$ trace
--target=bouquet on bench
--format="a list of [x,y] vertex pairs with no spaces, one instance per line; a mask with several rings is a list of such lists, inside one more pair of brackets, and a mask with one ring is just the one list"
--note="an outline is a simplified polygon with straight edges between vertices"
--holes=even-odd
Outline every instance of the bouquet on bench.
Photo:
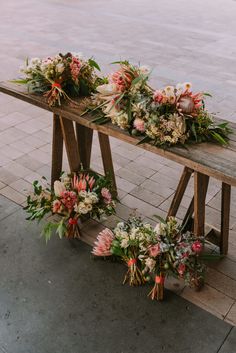
[[80,96],[89,96],[94,90],[97,84],[98,77],[97,76],[95,70],[100,70],[98,64],[92,59],[85,60],[80,54],[68,53],[64,55],[61,53],[53,57],[48,57],[43,59],[35,58],[26,61],[26,67],[21,70],[26,75],[25,79],[15,80],[13,82],[21,84],[27,84],[29,91],[41,94],[43,94],[47,99],[49,106],[60,105],[62,100],[68,100],[73,103],[76,104],[72,99]]
[[128,130],[130,134],[141,137],[140,142],[150,142],[155,145],[160,146],[167,147],[175,145],[184,145],[187,143],[196,143],[210,141],[216,142],[223,145],[227,143],[227,136],[230,131],[228,127],[228,123],[215,124],[212,117],[205,108],[204,98],[210,94],[199,92],[193,93],[191,82],[179,83],[175,86],[169,86],[156,90],[150,87],[148,83],[150,73],[147,67],[141,66],[135,66],[126,61],[118,62],[120,68],[111,74],[104,80],[103,84],[97,87],[97,93],[93,95],[93,103],[90,110],[95,116],[94,122],[101,124],[105,123],[109,121],[123,129]]
[[141,219],[133,217],[126,222],[119,222],[113,231],[106,229],[99,233],[92,252],[93,255],[102,257],[113,256],[121,259],[126,265],[128,269],[123,283],[127,282],[132,286],[138,286],[153,281],[154,285],[152,289],[148,295],[153,299],[162,300],[164,295],[164,284],[166,277],[171,276],[184,280],[187,285],[198,289],[203,285],[204,279],[205,266],[202,262],[203,239],[194,237],[190,232],[182,233],[181,228],[174,217],[170,217],[166,223],[163,219],[155,228],[149,224],[141,221]]
[[52,191],[47,185],[43,186],[37,181],[33,182],[34,191],[33,195],[29,195],[27,199],[27,206],[24,208],[29,215],[28,220],[36,220],[40,221],[50,215],[57,216],[51,221],[47,220],[42,232],[47,242],[50,238],[54,229],[59,237],[76,238],[80,238],[79,220],[83,219],[86,215],[100,219],[104,215],[112,215],[115,211],[115,203],[112,198],[112,187],[109,178],[101,176],[95,173],[82,171],[80,174],[62,175],[61,179],[54,182],[54,188]]

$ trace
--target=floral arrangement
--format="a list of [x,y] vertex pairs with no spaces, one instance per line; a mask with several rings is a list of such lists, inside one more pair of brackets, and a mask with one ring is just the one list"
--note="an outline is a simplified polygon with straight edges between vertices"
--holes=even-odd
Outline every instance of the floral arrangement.
[[54,181],[54,189],[52,190],[46,185],[45,187],[37,181],[33,182],[34,194],[27,197],[27,203],[25,210],[29,215],[28,220],[36,220],[40,221],[48,215],[58,215],[58,221],[48,221],[44,227],[42,233],[48,242],[54,229],[61,239],[64,236],[68,238],[73,238],[80,237],[80,233],[78,221],[82,219],[86,215],[100,219],[102,215],[112,215],[115,211],[115,203],[112,197],[112,192],[111,181],[107,178],[91,172],[82,171],[79,175],[73,174],[71,175],[63,174],[60,180]]
[[131,65],[128,61],[122,61],[118,70],[107,77],[103,84],[97,87],[97,92],[93,96],[93,103],[89,110],[97,117],[93,120],[100,124],[110,121],[123,129],[127,130],[133,135],[138,135],[143,136],[142,142],[151,142],[155,145],[166,147],[178,144],[183,145],[187,143],[196,142],[213,141],[223,145],[227,143],[227,136],[230,131],[227,123],[215,124],[212,117],[205,108],[204,98],[210,94],[199,92],[193,93],[191,83],[180,83],[175,86],[168,86],[159,90],[155,90],[150,87],[148,83],[150,71],[147,67]]
[[185,283],[192,287],[199,288],[203,285],[204,279],[205,267],[202,261],[203,239],[194,237],[190,232],[182,233],[181,228],[174,217],[170,217],[166,223],[163,219],[154,229],[150,224],[142,222],[141,218],[132,217],[126,222],[119,222],[113,231],[106,229],[99,233],[92,252],[93,255],[103,257],[114,255],[124,261],[128,268],[124,281],[124,284],[127,280],[131,286],[136,286],[144,284],[152,279],[154,282],[154,286],[148,295],[153,299],[162,300],[164,293],[164,284],[166,276],[171,276],[184,279]]
[[48,57],[44,59],[34,58],[26,61],[26,67],[21,70],[27,76],[21,80],[15,80],[13,82],[27,85],[30,91],[42,94],[46,97],[49,106],[61,105],[61,100],[64,99],[71,101],[71,97],[86,96],[90,95],[94,90],[99,80],[95,72],[95,69],[100,70],[98,64],[92,59],[85,60],[80,54],[68,53],[64,55],[61,53],[53,57]]

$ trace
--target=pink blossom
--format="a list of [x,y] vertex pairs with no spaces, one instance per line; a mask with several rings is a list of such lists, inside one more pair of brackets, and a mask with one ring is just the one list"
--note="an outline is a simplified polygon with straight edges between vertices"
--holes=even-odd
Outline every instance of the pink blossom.
[[101,189],[101,194],[104,199],[104,201],[107,205],[108,204],[111,202],[112,198],[110,191],[106,188],[105,187]]
[[148,252],[149,250],[149,254],[150,256],[155,258],[156,256],[160,254],[160,248],[159,244],[155,244],[155,245],[149,247]]
[[61,208],[61,204],[60,200],[54,200],[53,203],[53,213],[55,213],[59,212],[60,208]]
[[141,132],[145,132],[145,130],[144,121],[142,119],[138,118],[136,118],[133,123],[134,126],[136,130],[137,130]]
[[61,196],[62,196],[62,200],[61,201],[64,205],[66,208],[71,209],[73,208],[77,200],[77,197],[75,192],[71,191],[64,191]]
[[122,92],[129,88],[131,84],[132,80],[132,78],[130,74],[123,68],[121,68],[121,69],[113,73],[109,76],[109,83],[112,83],[116,85],[118,91]]
[[196,253],[200,253],[203,249],[202,243],[198,240],[196,241],[192,244],[192,250]]
[[111,256],[111,246],[114,239],[114,235],[112,231],[109,229],[107,228],[102,231],[99,234],[93,248],[92,253],[93,255],[100,256]]
[[186,269],[186,268],[185,264],[181,263],[182,264],[179,264],[178,268],[178,272],[181,277],[183,276]]
[[161,103],[162,103],[164,97],[161,91],[160,90],[156,90],[154,93],[153,97],[154,101],[160,104]]
[[80,61],[76,57],[72,56],[72,62],[70,63],[71,75],[73,80],[76,81],[78,80],[78,76],[82,65]]

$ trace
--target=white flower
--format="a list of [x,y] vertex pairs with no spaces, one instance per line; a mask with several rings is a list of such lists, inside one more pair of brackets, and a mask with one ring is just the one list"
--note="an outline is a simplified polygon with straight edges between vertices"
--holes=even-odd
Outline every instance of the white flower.
[[124,238],[124,240],[123,238],[120,244],[121,247],[123,248],[127,248],[129,245],[129,239]]
[[132,228],[130,232],[130,239],[133,240],[137,237],[137,232],[138,234],[139,230],[138,228]]
[[58,63],[56,66],[56,71],[61,74],[64,70],[65,68],[63,63]]
[[185,82],[183,83],[179,83],[176,85],[177,95],[179,95],[183,93],[187,90],[187,91],[191,90],[192,86],[193,85],[189,82]]
[[164,92],[167,97],[173,97],[175,95],[174,92],[174,87],[172,86],[167,86],[164,88]]
[[118,93],[117,88],[115,84],[104,84],[102,85],[101,85],[97,87],[97,91],[101,94],[106,96],[107,95],[113,95]]
[[156,264],[156,261],[155,260],[151,258],[147,258],[145,261],[145,265],[147,266],[150,271],[152,271],[154,268]]
[[157,223],[157,224],[154,229],[155,232],[159,235],[164,235],[165,233],[165,225],[162,223]]
[[148,75],[149,74],[151,70],[150,67],[143,65],[139,67],[140,73],[143,75]]
[[61,196],[61,195],[65,190],[66,192],[66,188],[65,186],[61,181],[58,180],[54,182],[54,192],[56,196]]
[[75,213],[76,212],[80,214],[87,214],[89,211],[88,207],[85,203],[81,202],[80,203],[74,206]]
[[94,204],[98,202],[99,200],[97,194],[95,192],[92,192],[88,193],[88,195],[90,199],[92,204]]
[[85,191],[80,191],[79,194],[80,197],[85,198],[87,196],[87,192]]

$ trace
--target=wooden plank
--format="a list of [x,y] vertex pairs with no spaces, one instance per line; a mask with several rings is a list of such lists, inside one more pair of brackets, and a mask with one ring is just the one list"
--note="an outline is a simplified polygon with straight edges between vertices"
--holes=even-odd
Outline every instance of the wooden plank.
[[223,183],[222,182],[222,187],[221,208],[221,231],[220,248],[221,254],[222,254],[226,255],[228,251],[228,242],[229,232],[230,212],[230,204],[231,190],[231,186],[227,184]]
[[204,236],[205,218],[205,202],[208,184],[209,182],[209,177],[201,173],[195,171],[194,174],[194,233],[196,237],[203,236]]
[[79,171],[81,164],[81,163],[78,146],[75,134],[73,122],[61,116],[60,115],[60,120],[63,137],[66,149],[69,164],[70,168],[70,171],[73,172]]
[[100,132],[98,134],[101,152],[101,153],[103,164],[105,175],[107,175],[111,177],[113,186],[113,196],[116,197],[117,197],[117,189],[113,164],[110,146],[109,137],[106,135]]
[[182,174],[178,185],[173,199],[171,204],[167,215],[167,219],[172,216],[176,216],[178,210],[183,197],[189,181],[191,176],[193,172],[193,170],[186,167],[185,167]]
[[[217,151],[221,151],[219,154],[212,151],[208,154],[208,147],[211,145],[206,143],[205,144],[195,145],[189,145],[186,149],[178,147],[174,147],[166,149],[159,148],[150,144],[142,144],[138,147],[154,153],[181,164],[200,173],[213,177],[227,184],[234,186],[236,186],[236,158],[236,151],[234,151],[224,147],[213,145],[217,147]],[[61,107],[49,108],[44,97],[36,95],[28,94],[16,85],[5,83],[1,83],[0,87],[0,91],[6,93],[40,107],[44,109],[51,110],[55,113],[80,124],[103,133],[104,134],[115,137],[121,140],[129,143],[135,145],[140,141],[140,137],[130,136],[128,132],[120,129],[110,123],[103,125],[98,125],[92,122],[93,118],[89,113],[80,117],[80,113],[84,110],[84,101],[79,99],[80,105],[77,109],[65,104]],[[234,127],[234,134],[232,135],[232,139],[236,139],[236,124],[232,124]]]
[[80,156],[82,165],[84,169],[89,169],[90,167],[91,154],[92,148],[93,130],[86,127],[77,123],[76,124],[76,131],[78,146]]
[[52,148],[52,158],[51,181],[51,185],[53,188],[54,181],[59,179],[60,175],[62,171],[63,148],[63,138],[61,126],[60,122],[60,118],[57,114],[53,114],[53,127]]

